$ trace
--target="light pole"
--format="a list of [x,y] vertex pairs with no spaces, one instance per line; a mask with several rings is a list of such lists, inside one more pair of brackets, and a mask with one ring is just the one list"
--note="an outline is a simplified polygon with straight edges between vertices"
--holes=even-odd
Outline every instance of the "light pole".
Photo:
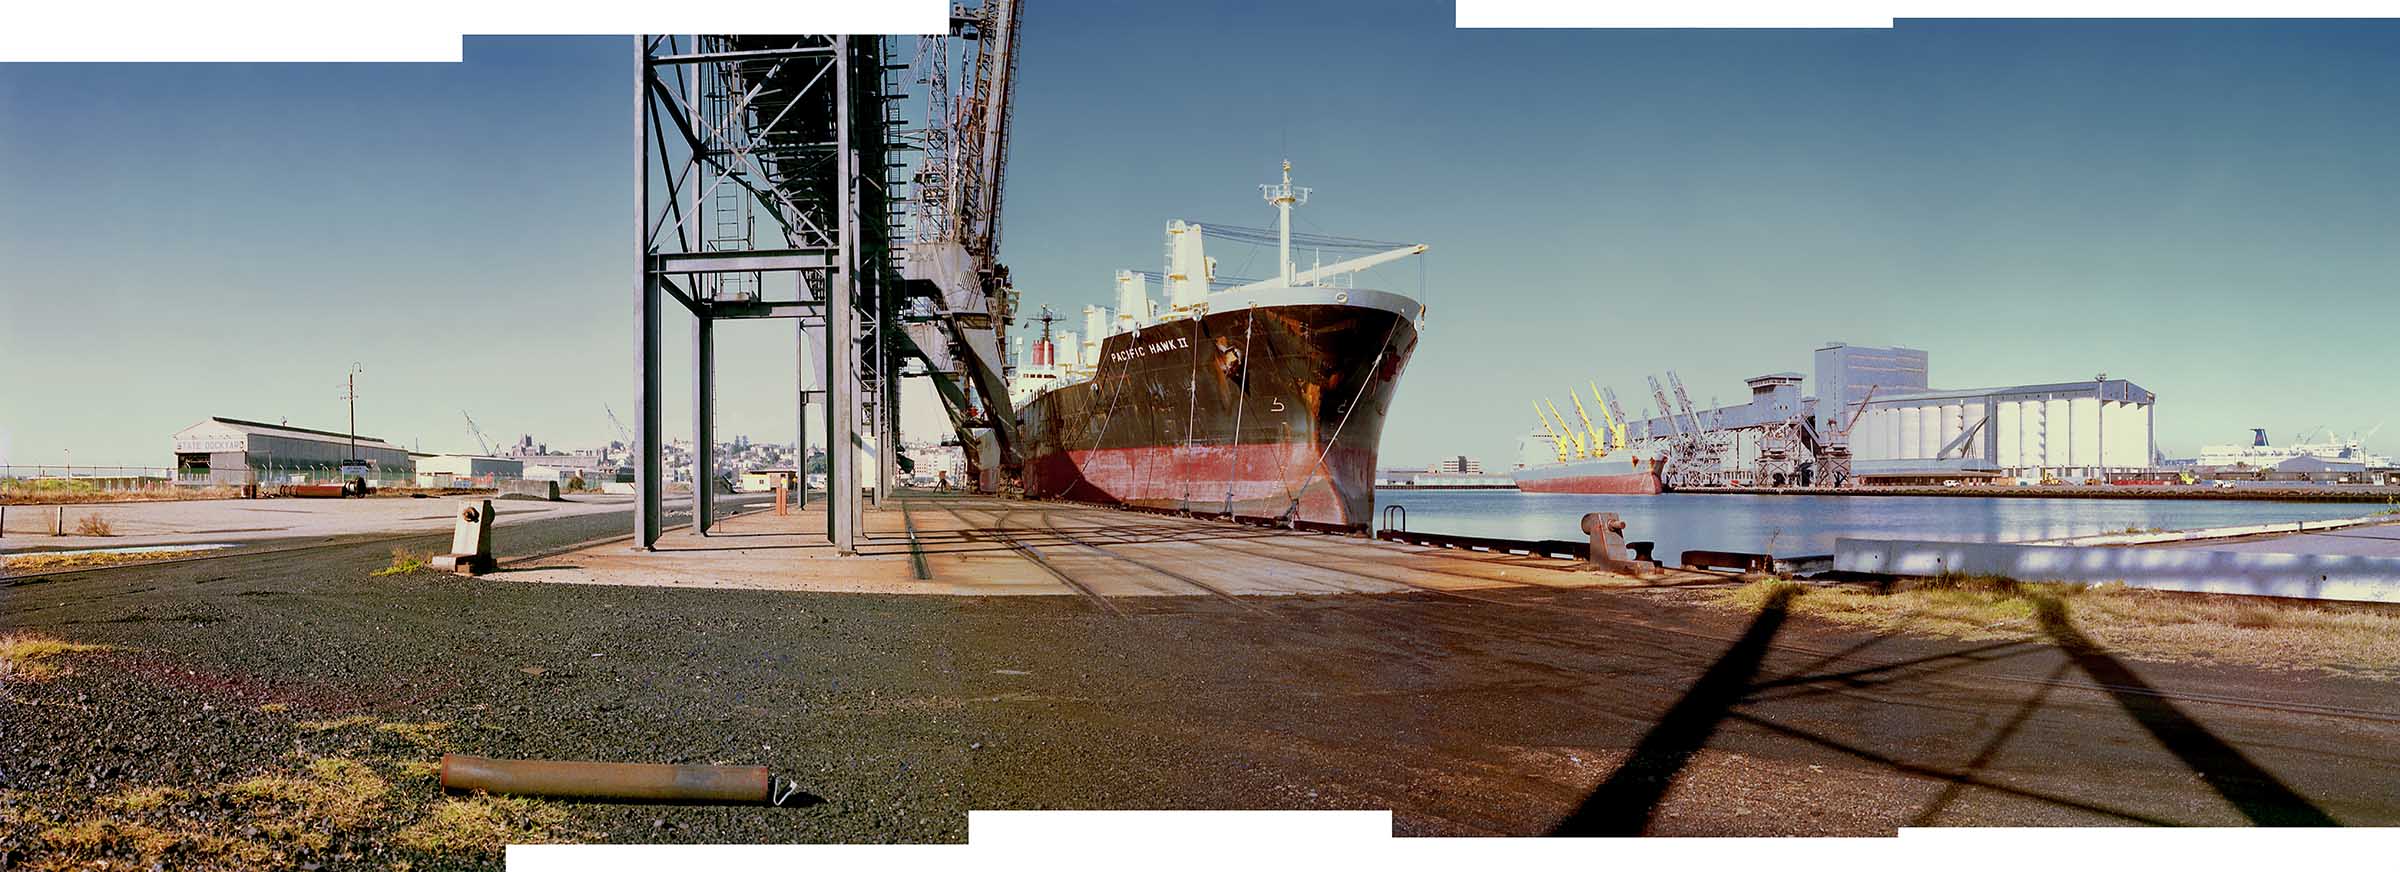
[[349,406],[349,460],[351,465],[356,465],[359,461],[357,453],[357,442],[355,416],[355,402],[357,398],[355,383],[355,376],[363,371],[363,368],[355,361],[347,377],[347,387],[344,397]]

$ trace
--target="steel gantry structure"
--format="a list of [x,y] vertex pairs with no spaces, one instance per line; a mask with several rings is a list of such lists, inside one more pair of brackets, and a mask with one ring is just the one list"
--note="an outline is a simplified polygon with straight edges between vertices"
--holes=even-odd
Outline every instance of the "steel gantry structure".
[[[995,252],[1020,8],[1015,0],[989,0],[978,8],[954,8],[948,33],[922,37],[663,35],[638,36],[635,125],[640,256],[637,406],[632,449],[637,490],[636,547],[655,548],[663,514],[662,332],[665,299],[690,314],[694,340],[693,525],[702,536],[714,526],[715,324],[727,320],[792,320],[800,353],[796,456],[805,465],[811,400],[823,407],[822,441],[827,453],[827,537],[841,554],[855,553],[865,492],[879,502],[891,492],[900,463],[899,383],[904,374],[932,376],[965,449],[999,466],[1015,456],[1000,347],[1015,296]],[[902,111],[910,65],[895,47],[914,38],[928,109],[925,128],[910,131]],[[946,75],[953,46],[963,45],[968,74],[954,92]],[[873,469],[861,470],[858,458],[871,444]],[[806,371],[820,363],[814,388]]]
[[[875,445],[877,497],[890,491],[897,426],[891,328],[898,302],[892,286],[894,108],[885,37],[836,35],[758,36],[638,36],[635,122],[640,256],[638,376],[633,450],[637,494],[636,545],[647,550],[659,540],[663,511],[662,364],[663,300],[671,299],[691,316],[694,341],[693,525],[704,536],[714,525],[715,324],[730,319],[792,320],[801,353],[797,453],[805,463],[810,399],[822,401],[827,462],[827,537],[842,554],[855,552],[864,483],[856,460],[860,447]],[[822,354],[819,385],[811,389],[806,376],[811,349]]]

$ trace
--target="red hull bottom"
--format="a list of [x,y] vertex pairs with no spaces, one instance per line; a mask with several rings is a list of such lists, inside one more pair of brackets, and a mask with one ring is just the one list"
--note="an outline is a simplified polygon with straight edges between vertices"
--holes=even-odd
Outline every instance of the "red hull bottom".
[[1115,448],[1047,453],[1029,462],[1024,482],[1027,495],[1162,510],[1272,518],[1286,517],[1350,528],[1365,528],[1372,510],[1373,453],[1335,448],[1320,459],[1316,446],[1300,443],[1227,446],[1176,446]]
[[1631,473],[1607,475],[1564,476],[1554,478],[1518,481],[1518,487],[1522,492],[1624,495],[1656,495],[1664,492],[1663,484],[1657,475],[1650,473]]

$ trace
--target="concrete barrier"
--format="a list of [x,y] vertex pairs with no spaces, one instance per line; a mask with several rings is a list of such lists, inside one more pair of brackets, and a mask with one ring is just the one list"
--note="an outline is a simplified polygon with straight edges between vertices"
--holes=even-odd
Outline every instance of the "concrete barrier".
[[559,486],[555,480],[546,481],[534,480],[499,480],[495,496],[499,498],[528,498],[552,501],[560,501]]
[[2101,546],[2066,546],[1838,538],[1833,563],[1837,571],[1910,576],[1935,576],[1947,573],[2003,576],[2024,581],[2120,582],[2133,587],[2196,592],[2372,602],[2400,603],[2400,558],[2345,555],[2315,555]]
[[2023,541],[2014,544],[2068,545],[2133,545],[2181,542],[2260,535],[2308,533],[2371,525],[2392,524],[2400,519],[2387,513],[2354,518],[2288,522],[2132,533],[2108,533],[2084,536]]

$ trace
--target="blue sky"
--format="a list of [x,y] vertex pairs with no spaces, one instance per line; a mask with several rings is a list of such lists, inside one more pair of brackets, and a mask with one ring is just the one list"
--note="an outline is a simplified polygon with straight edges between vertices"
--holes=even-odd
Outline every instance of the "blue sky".
[[[1747,375],[1808,367],[1809,351],[1827,340],[1928,348],[1937,387],[2127,377],[2159,393],[2160,446],[2177,455],[2266,426],[2280,438],[2321,424],[2364,431],[2400,411],[2396,221],[2400,163],[2400,24],[2341,22],[1903,22],[1891,31],[1454,31],[1448,3],[1060,4],[1028,9],[1002,250],[1030,307],[1106,303],[1114,269],[1156,267],[1160,226],[1170,218],[1266,225],[1256,190],[1287,154],[1315,193],[1302,229],[1432,244],[1423,268],[1433,317],[1385,429],[1384,458],[1397,465],[1460,452],[1502,462],[1530,420],[1526,402],[1596,380],[1636,397],[1647,374],[1676,369],[1698,399],[1736,400]],[[471,39],[463,65],[0,65],[0,352],[11,375],[0,395],[0,461],[165,464],[167,435],[211,413],[339,426],[341,373],[362,363],[361,431],[448,451],[473,447],[457,412],[470,411],[495,439],[527,431],[557,447],[609,439],[603,405],[631,402],[629,46],[623,39]],[[782,324],[727,327],[724,432],[788,440],[792,359]],[[1416,267],[1379,269],[1365,283],[1415,292]],[[2371,443],[2400,450],[2400,426]]]

